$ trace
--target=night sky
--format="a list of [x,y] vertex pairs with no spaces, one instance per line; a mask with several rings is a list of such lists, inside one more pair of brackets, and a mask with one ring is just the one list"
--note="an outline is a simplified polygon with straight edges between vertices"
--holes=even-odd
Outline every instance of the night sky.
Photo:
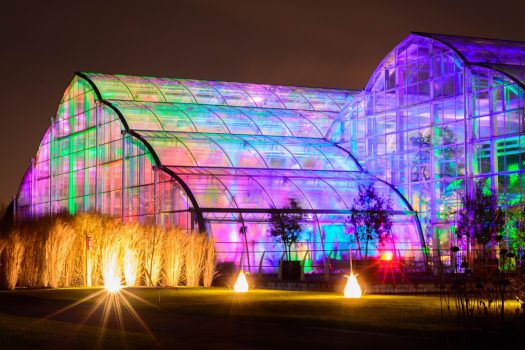
[[32,156],[36,153],[39,142],[57,108],[62,93],[75,71],[89,71],[143,75],[320,87],[363,88],[372,72],[384,56],[411,31],[431,32],[525,41],[525,1],[377,1],[370,0],[354,1],[286,1],[250,0],[238,1],[108,1],[92,1],[11,1],[0,6],[1,104],[2,135],[0,141],[3,157],[0,187],[0,204],[7,204],[15,193]]

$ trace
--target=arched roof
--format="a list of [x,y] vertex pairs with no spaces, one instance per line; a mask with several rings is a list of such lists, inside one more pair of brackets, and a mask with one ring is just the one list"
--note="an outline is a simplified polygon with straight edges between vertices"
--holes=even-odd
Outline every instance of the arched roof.
[[198,206],[197,213],[202,208],[247,210],[255,208],[283,207],[289,198],[297,198],[305,209],[323,212],[348,212],[360,185],[373,184],[392,199],[396,212],[414,214],[410,204],[392,187],[364,171],[350,153],[324,138],[330,125],[344,106],[356,95],[356,91],[350,91],[175,79],[171,79],[90,73],[78,73],[78,79],[89,82],[99,99],[114,110],[122,120],[124,128],[148,147],[159,167],[179,181]]
[[[394,193],[389,185],[364,172],[342,172],[307,170],[285,170],[191,167],[168,167],[171,171],[181,178],[192,190],[202,210],[217,208],[246,209],[279,208],[286,205],[291,193],[304,209],[330,213],[348,213],[352,207],[354,198],[358,195],[358,184],[366,185],[373,184],[378,192],[393,198],[393,212],[403,214],[411,211],[407,203]],[[218,214],[211,210],[207,217],[218,215],[222,218],[235,216],[235,211]]]
[[137,133],[151,145],[157,154],[162,164],[166,166],[187,166],[247,168],[288,169],[321,170],[352,171],[360,171],[359,164],[350,156],[348,152],[321,138],[274,137],[255,135],[240,135],[218,134],[191,132],[165,132],[137,131]]
[[437,40],[446,44],[460,54],[465,61],[469,63],[483,63],[501,65],[510,65],[525,66],[525,43],[515,41],[479,38],[460,36],[415,32],[415,35],[427,37]]
[[[513,41],[467,37],[429,33],[413,32],[387,54],[369,80],[365,89],[367,91],[388,89],[389,77],[383,76],[389,72],[388,68],[394,65],[394,60],[416,60],[428,54],[427,50],[418,45],[418,41],[434,40],[434,44],[442,45],[443,49],[451,51],[450,63],[459,66],[467,65],[488,68],[502,73],[513,80],[525,89],[525,43]],[[404,56],[395,55],[397,49],[402,49]]]
[[96,85],[103,99],[143,102],[161,102],[248,107],[295,109],[311,111],[339,112],[360,91],[284,86],[229,82],[208,81],[200,80],[150,77],[93,73],[81,73]]
[[203,132],[279,136],[290,136],[322,138],[326,133],[331,123],[336,117],[335,113],[312,111],[251,107],[236,107],[217,105],[204,105],[192,103],[164,103],[125,101],[116,100],[110,102],[124,115],[131,129],[158,131]]
[[525,43],[516,41],[492,39],[436,34],[425,33],[412,33],[416,35],[433,39],[438,41],[450,48],[467,64],[491,69],[500,72],[514,80],[525,89]]

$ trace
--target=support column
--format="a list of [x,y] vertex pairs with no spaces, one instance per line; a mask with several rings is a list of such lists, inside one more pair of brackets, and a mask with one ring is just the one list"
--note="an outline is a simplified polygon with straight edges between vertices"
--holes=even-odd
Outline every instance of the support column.
[[99,195],[99,103],[97,100],[95,111],[95,208],[95,212],[100,212]]
[[158,198],[157,194],[158,188],[157,167],[155,166],[154,166],[153,167],[153,181],[154,179],[153,188],[153,195],[154,215],[154,221],[155,225],[158,225],[158,206],[159,208],[158,202]]
[[54,159],[53,158],[53,154],[54,150],[53,146],[54,132],[54,124],[55,120],[52,116],[50,119],[50,130],[49,153],[49,212],[48,214],[52,215],[53,213],[53,183],[52,179],[53,175],[53,167],[52,167]]
[[[466,86],[468,81],[467,76],[468,71],[464,63],[463,68],[463,75],[464,115],[464,162],[465,160],[464,167],[465,196],[470,196],[469,173],[471,163],[469,159],[469,153],[468,148],[470,145],[471,134],[469,128],[469,123],[468,123],[470,111],[469,110],[469,87]],[[466,257],[470,268],[471,266],[471,254],[470,229],[471,228],[467,227],[467,231],[469,232],[467,236],[467,255]]]
[[30,204],[31,212],[30,217],[34,218],[34,214],[35,194],[35,158],[31,158],[30,160],[31,166],[30,164],[31,172],[31,189]]
[[126,131],[122,131],[122,160],[121,181],[122,179],[121,186],[121,219],[123,223],[124,221],[126,204],[125,206],[126,194],[125,182],[126,176],[126,169],[125,165],[126,153],[126,137],[127,133]]

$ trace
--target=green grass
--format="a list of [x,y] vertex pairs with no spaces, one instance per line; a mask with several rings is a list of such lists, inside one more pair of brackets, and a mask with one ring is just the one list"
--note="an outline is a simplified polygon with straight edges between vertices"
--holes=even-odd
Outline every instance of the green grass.
[[[48,320],[42,321],[36,320],[32,317],[23,317],[4,314],[0,312],[0,332],[1,346],[3,349],[26,348],[56,348],[57,343],[67,344],[67,348],[84,349],[89,349],[99,346],[110,348],[118,348],[122,346],[122,335],[116,330],[107,330],[103,336],[99,337],[99,328],[92,326],[85,326],[81,327],[67,322]],[[135,332],[126,332],[127,342],[133,344],[138,348],[145,348],[149,346],[151,342],[144,334]]]
[[[370,331],[391,332],[404,332],[408,333],[433,331],[450,328],[441,316],[439,297],[391,296],[366,296],[360,299],[346,299],[334,293],[299,292],[285,291],[254,290],[245,294],[233,293],[227,290],[212,290],[172,289],[160,291],[160,304],[162,308],[179,313],[208,314],[219,315],[226,314],[258,319],[271,320],[275,322],[286,322],[290,321],[322,326],[334,326],[351,329],[361,329]],[[136,290],[136,294],[151,301],[150,291]]]
[[124,331],[120,330],[112,313],[103,336],[99,337],[102,312],[97,312],[83,325],[79,325],[96,303],[93,299],[49,319],[45,317],[97,291],[96,289],[73,288],[48,290],[21,290],[0,293],[0,344],[6,348],[53,348],[64,345],[69,348],[122,348],[149,348],[157,346],[187,348],[280,348],[284,341],[293,340],[297,347],[323,346],[331,348],[346,347],[349,341],[371,348],[410,343],[407,348],[430,347],[441,345],[445,336],[458,330],[450,318],[442,315],[439,297],[393,296],[366,296],[360,299],[346,299],[334,293],[301,292],[256,290],[243,294],[237,294],[225,289],[192,289],[188,288],[168,289],[135,288],[127,290],[145,301],[132,298],[127,298],[152,332],[156,340],[152,339],[127,312],[123,312]]

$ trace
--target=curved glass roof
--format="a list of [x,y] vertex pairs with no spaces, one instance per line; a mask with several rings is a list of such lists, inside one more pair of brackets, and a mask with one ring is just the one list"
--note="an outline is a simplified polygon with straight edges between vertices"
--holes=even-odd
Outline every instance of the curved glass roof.
[[495,65],[491,65],[490,67],[494,69],[502,72],[505,73],[521,83],[524,87],[525,85],[525,66],[515,66]]
[[[525,86],[525,43],[512,41],[476,38],[416,32],[411,34],[399,44],[384,58],[367,83],[365,90],[383,91],[393,87],[390,83],[392,76],[386,76],[394,74],[396,61],[403,62],[408,59],[415,60],[422,58],[428,54],[426,50],[420,48],[428,45],[428,40],[434,40],[433,45],[441,45],[445,51],[449,49],[450,53],[443,52],[448,62],[460,69],[464,61],[468,64],[484,67],[502,72],[518,82]],[[384,103],[395,102],[395,95],[391,100],[385,99]]]
[[118,108],[128,123],[131,129],[161,131],[203,132],[237,134],[308,137],[323,138],[337,114],[333,112],[306,111],[250,107],[232,107],[228,106],[173,103],[163,103],[124,101],[111,101],[112,105]]
[[379,193],[391,197],[394,211],[405,212],[409,210],[406,204],[398,194],[388,185],[378,180],[370,174],[362,172],[345,172],[297,170],[243,169],[213,168],[199,167],[169,167],[169,169],[181,178],[191,189],[201,208],[237,208],[241,209],[268,208],[279,208],[288,204],[289,196],[293,193],[303,208],[308,209],[335,210],[350,210],[354,199],[358,195],[358,184],[373,184]]
[[270,85],[229,82],[222,82],[184,79],[162,78],[122,75],[114,75],[95,73],[82,73],[96,85],[104,99],[143,102],[165,102],[231,106],[288,109],[296,109],[308,111],[315,111],[338,112],[360,91]]
[[141,136],[152,146],[164,166],[174,166],[217,167],[246,168],[297,169],[351,171],[360,171],[358,164],[345,150],[324,139],[315,138],[273,137],[257,135],[238,135],[199,133],[135,131]]
[[[330,126],[341,110],[358,93],[349,91],[178,79],[171,79],[90,73],[80,73],[80,77],[86,76],[98,90],[102,98],[121,114],[132,134],[139,137],[150,146],[163,168],[177,175],[186,184],[201,208],[265,208],[282,207],[288,203],[289,198],[297,198],[304,208],[347,212],[360,185],[374,183],[379,190],[392,197],[399,212],[410,210],[397,192],[388,185],[363,171],[355,159],[346,151],[324,138]],[[202,215],[213,215],[235,217],[236,213],[220,214],[205,211]]]
[[426,33],[415,33],[415,34],[424,36],[441,41],[452,47],[464,57],[467,62],[472,63],[485,63],[511,65],[525,65],[525,43],[513,41],[467,37]]

